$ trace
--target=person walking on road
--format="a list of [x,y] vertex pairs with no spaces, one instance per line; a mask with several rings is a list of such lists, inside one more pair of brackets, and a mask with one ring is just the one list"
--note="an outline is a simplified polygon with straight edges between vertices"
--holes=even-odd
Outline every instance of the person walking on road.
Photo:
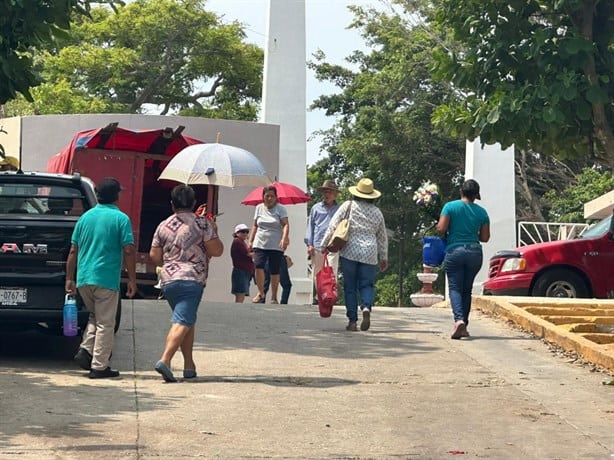
[[223,252],[223,244],[217,235],[217,227],[214,220],[194,214],[195,192],[189,185],[178,185],[171,191],[171,202],[173,214],[159,224],[154,234],[149,255],[154,263],[162,266],[160,277],[161,289],[172,310],[171,326],[166,338],[165,347],[161,357],[154,367],[166,382],[176,382],[171,367],[171,361],[180,347],[184,359],[183,378],[195,378],[197,374],[193,358],[194,332],[198,309],[207,280],[210,257],[220,257]]
[[375,204],[375,200],[381,196],[381,192],[375,189],[371,179],[363,178],[354,186],[349,187],[349,191],[353,196],[353,200],[344,202],[332,218],[321,243],[322,251],[326,248],[337,226],[342,219],[349,218],[349,237],[347,242],[340,252],[340,268],[343,276],[346,313],[349,322],[346,328],[349,331],[357,331],[359,296],[362,315],[361,330],[366,331],[370,328],[372,308],[375,300],[375,281],[379,264],[379,271],[385,271],[388,267],[388,242],[383,214]]
[[231,245],[231,256],[233,267],[231,275],[231,292],[235,297],[235,303],[243,303],[245,296],[249,296],[249,288],[250,282],[254,274],[253,254],[247,245],[246,240],[249,233],[249,227],[244,224],[239,224],[235,226],[233,237],[233,241]]
[[444,268],[448,281],[450,301],[454,319],[454,327],[450,338],[457,339],[470,336],[468,329],[473,283],[483,263],[483,254],[480,242],[488,242],[490,238],[490,223],[488,214],[485,209],[474,202],[477,199],[481,199],[479,183],[470,178],[462,184],[460,191],[461,199],[448,202],[443,206],[437,225],[437,231],[445,236],[447,243],[444,261]]
[[[322,195],[323,199],[312,207],[309,215],[305,239],[305,243],[307,247],[307,253],[311,260],[313,285],[316,287],[316,276],[323,266],[323,249],[321,243],[332,217],[338,209],[339,205],[336,200],[339,192],[337,185],[333,180],[325,180],[322,186],[316,190]],[[339,255],[336,253],[328,252],[328,262],[337,276]]]
[[136,294],[136,264],[134,240],[129,217],[118,209],[118,203],[122,185],[114,178],[104,178],[96,187],[98,204],[80,217],[72,234],[71,246],[66,264],[66,276],[65,291],[74,296],[78,291],[89,314],[89,319],[78,351],[74,358],[81,368],[89,371],[89,378],[110,378],[119,376],[119,372],[109,366],[114,340],[115,319],[118,305],[120,301],[120,282],[123,257],[128,276],[127,290],[126,295],[131,298]]
[[289,244],[289,225],[286,207],[278,203],[277,191],[274,185],[264,186],[262,191],[263,203],[256,206],[253,225],[249,237],[248,246],[254,250],[255,278],[259,293],[252,299],[252,303],[265,303],[266,295],[264,290],[265,274],[265,267],[268,262],[271,279],[271,304],[278,304],[278,299],[277,295],[280,281],[280,266],[282,257]]

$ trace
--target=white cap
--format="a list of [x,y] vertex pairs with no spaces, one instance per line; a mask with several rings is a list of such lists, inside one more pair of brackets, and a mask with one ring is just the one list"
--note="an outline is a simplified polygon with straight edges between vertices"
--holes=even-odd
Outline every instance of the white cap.
[[235,226],[234,231],[235,234],[243,230],[245,230],[249,231],[249,227],[247,225],[243,224],[239,224]]

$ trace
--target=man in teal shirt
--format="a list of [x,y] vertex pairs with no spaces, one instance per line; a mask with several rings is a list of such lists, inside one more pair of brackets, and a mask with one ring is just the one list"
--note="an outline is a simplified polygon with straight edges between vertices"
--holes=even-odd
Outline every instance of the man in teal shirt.
[[[130,218],[117,208],[121,186],[115,178],[105,178],[95,187],[99,204],[82,215],[75,227],[71,240],[71,246],[66,265],[66,292],[74,296],[78,290],[90,315],[79,350],[75,356],[75,361],[84,369],[89,370],[89,378],[107,378],[119,376],[119,372],[108,365],[113,348],[115,319],[118,304],[120,300],[120,284],[122,261],[124,259],[128,274],[127,297],[133,297],[136,292],[136,265],[134,241]],[[75,270],[77,275],[75,284]]]

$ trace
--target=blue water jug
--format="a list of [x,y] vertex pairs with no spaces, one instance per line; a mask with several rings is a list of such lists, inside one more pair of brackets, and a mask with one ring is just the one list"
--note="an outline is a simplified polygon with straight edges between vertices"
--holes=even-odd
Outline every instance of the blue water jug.
[[423,261],[425,265],[434,266],[438,266],[442,264],[445,256],[446,243],[445,239],[438,237],[429,236],[425,236],[423,239]]
[[63,334],[66,336],[76,336],[78,332],[77,309],[76,302],[75,298],[68,293],[65,298],[65,303],[63,309]]

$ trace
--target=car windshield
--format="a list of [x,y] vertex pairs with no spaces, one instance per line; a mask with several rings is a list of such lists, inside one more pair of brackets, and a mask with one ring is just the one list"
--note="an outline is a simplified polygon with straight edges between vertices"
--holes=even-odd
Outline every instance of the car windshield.
[[39,184],[18,183],[20,184],[4,184],[0,185],[0,214],[28,214],[51,215],[61,215],[80,216],[87,209],[85,199],[80,190],[69,186],[51,185],[42,186]]
[[609,216],[599,221],[593,225],[581,235],[581,238],[594,238],[602,236],[608,232],[610,227],[610,223],[613,216]]

